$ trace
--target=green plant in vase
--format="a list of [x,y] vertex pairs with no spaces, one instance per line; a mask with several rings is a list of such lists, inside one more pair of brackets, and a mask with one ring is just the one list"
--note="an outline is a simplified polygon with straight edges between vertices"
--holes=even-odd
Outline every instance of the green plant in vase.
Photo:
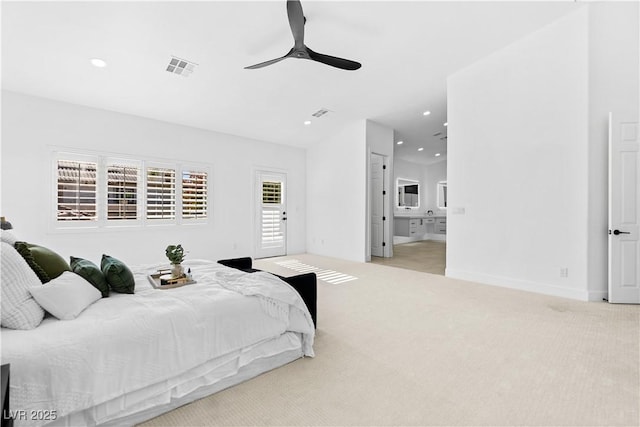
[[184,250],[180,243],[177,245],[170,245],[166,247],[165,253],[171,264],[172,265],[171,272],[173,278],[178,278],[184,276],[184,269],[181,264],[185,257]]

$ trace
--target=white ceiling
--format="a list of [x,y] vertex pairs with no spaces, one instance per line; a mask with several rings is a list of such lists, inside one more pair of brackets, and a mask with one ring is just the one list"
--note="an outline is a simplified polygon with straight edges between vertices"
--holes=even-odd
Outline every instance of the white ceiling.
[[[446,143],[432,133],[446,132],[446,76],[582,6],[572,1],[532,2],[302,1],[306,19],[305,42],[314,51],[362,62],[361,70],[345,71],[307,60],[289,59],[259,70],[246,70],[242,67],[285,55],[293,45],[284,0],[276,1],[180,2],[2,2],[2,85],[4,89],[272,142],[303,147],[315,144],[355,119],[370,119],[396,129],[396,138],[406,142],[396,148],[396,157],[418,162],[432,163],[436,152],[446,156]],[[164,71],[172,55],[198,63],[194,72],[188,79]],[[109,64],[104,68],[94,68],[88,60],[101,57]],[[331,112],[318,120],[310,115],[323,107]],[[425,118],[422,111],[429,110],[433,113]],[[303,125],[304,120],[313,120],[310,126]]]

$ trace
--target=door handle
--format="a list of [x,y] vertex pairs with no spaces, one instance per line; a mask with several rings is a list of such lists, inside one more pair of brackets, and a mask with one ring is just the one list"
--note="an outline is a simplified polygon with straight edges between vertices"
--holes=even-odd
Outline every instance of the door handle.
[[613,231],[614,236],[615,235],[626,234],[632,234],[629,232],[624,232],[616,229],[616,230]]

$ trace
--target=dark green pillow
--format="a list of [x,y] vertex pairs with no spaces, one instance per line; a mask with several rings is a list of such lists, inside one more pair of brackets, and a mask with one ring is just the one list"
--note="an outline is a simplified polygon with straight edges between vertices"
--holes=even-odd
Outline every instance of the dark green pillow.
[[102,297],[109,297],[109,286],[100,268],[92,262],[88,260],[71,256],[70,259],[70,266],[72,271],[82,277],[90,283],[102,293]]
[[42,272],[30,264],[42,282],[45,283],[59,276],[66,271],[71,271],[69,264],[59,255],[48,248],[37,245],[24,242],[16,242],[15,247],[23,256],[28,264],[30,261],[24,255],[29,251],[34,263],[40,267],[38,268],[46,273],[46,277],[42,276]]
[[111,289],[115,292],[133,294],[135,286],[135,281],[132,273],[126,265],[120,261],[108,255],[102,255],[101,268],[105,278]]
[[14,245],[14,247],[17,251],[25,260],[29,266],[35,273],[39,279],[43,284],[49,282],[51,279],[38,263],[35,261],[27,243],[18,241]]

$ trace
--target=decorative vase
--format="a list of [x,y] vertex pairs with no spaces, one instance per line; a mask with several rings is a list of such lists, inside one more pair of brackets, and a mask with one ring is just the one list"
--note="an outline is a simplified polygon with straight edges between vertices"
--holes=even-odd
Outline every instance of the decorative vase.
[[184,270],[183,266],[179,263],[177,264],[171,264],[171,274],[173,278],[179,278],[184,276]]

